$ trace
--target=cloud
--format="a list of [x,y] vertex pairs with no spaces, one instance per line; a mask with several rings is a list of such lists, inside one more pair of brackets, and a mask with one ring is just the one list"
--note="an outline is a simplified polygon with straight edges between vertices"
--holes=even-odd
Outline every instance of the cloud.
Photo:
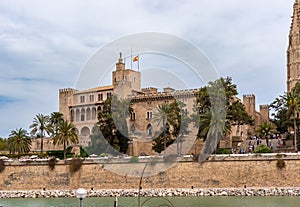
[[238,87],[240,94],[249,93],[255,93],[257,102],[261,104],[270,102],[285,90],[286,53],[288,32],[290,26],[294,0],[278,0],[252,1],[230,0],[223,1],[191,0],[142,1],[138,0],[120,1],[116,0],[108,1],[81,1],[77,0],[45,1],[32,0],[24,1],[13,1],[5,0],[0,2],[0,112],[6,118],[1,120],[0,136],[7,136],[10,131],[19,126],[25,128],[29,126],[34,115],[38,113],[48,114],[58,110],[58,88],[73,87],[80,70],[91,55],[98,49],[120,37],[135,33],[150,31],[167,33],[179,36],[193,43],[203,51],[215,66],[221,76],[231,76]]

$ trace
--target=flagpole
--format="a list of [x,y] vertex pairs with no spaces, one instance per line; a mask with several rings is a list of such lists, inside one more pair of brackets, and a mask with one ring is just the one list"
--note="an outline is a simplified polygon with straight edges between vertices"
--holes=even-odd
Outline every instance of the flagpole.
[[139,53],[138,55],[138,72],[139,70],[139,65],[140,67],[139,59],[140,61]]
[[132,60],[133,62],[132,57],[132,47],[131,50],[131,71],[132,69]]

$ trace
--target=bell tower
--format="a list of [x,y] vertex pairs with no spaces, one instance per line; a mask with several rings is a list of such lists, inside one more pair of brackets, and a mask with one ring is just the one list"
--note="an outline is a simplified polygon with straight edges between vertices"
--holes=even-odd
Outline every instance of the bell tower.
[[295,2],[293,8],[293,12],[292,21],[289,34],[289,39],[287,53],[287,91],[290,92],[297,82],[300,82],[300,0],[295,0]]
[[139,71],[135,71],[131,69],[125,69],[125,63],[123,62],[122,53],[120,53],[120,56],[117,63],[116,64],[115,71],[112,72],[112,82],[114,90],[114,93],[121,97],[121,98],[125,98],[131,95],[132,95],[133,91],[141,91],[141,74]]

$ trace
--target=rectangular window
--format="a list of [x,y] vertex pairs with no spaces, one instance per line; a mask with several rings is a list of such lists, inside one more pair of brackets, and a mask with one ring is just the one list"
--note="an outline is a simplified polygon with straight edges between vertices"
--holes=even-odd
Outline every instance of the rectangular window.
[[132,121],[136,119],[136,116],[134,112],[132,112],[130,116],[130,118]]
[[111,92],[108,92],[107,95],[107,99],[111,98],[112,95]]
[[147,112],[147,119],[152,119],[152,112],[150,111],[151,112]]
[[84,103],[85,101],[85,96],[80,96],[80,103]]
[[188,113],[187,109],[183,109],[182,112],[183,116],[187,116],[188,114]]
[[90,95],[89,98],[90,96],[90,102],[94,102],[94,95]]
[[101,93],[102,94],[98,94],[98,101],[102,101],[103,99],[103,94]]

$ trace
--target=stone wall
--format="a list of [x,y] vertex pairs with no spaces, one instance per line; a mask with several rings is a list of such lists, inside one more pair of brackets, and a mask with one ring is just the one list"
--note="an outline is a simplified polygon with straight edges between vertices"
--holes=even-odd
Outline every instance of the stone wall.
[[[192,188],[190,187],[199,188],[242,188],[246,185],[247,187],[295,187],[300,186],[300,179],[299,175],[300,169],[300,161],[299,157],[290,157],[277,158],[275,155],[272,157],[263,157],[257,156],[244,158],[238,157],[211,157],[208,161],[201,163],[190,161],[186,161],[180,162],[165,171],[162,171],[155,175],[150,177],[144,176],[142,184],[143,188]],[[134,177],[127,175],[120,175],[113,173],[107,169],[115,167],[120,171],[125,171],[127,169],[142,169],[146,164],[141,162],[135,163],[131,163],[97,164],[91,161],[85,162],[79,171],[71,174],[69,170],[69,165],[61,161],[55,167],[55,169],[51,171],[46,163],[42,164],[38,164],[34,162],[24,164],[16,163],[9,163],[0,174],[0,190],[25,190],[30,189],[34,190],[69,189],[76,189],[80,187],[88,189],[127,189],[138,188],[139,177]],[[279,169],[276,165],[278,159],[283,159],[286,167]]]

